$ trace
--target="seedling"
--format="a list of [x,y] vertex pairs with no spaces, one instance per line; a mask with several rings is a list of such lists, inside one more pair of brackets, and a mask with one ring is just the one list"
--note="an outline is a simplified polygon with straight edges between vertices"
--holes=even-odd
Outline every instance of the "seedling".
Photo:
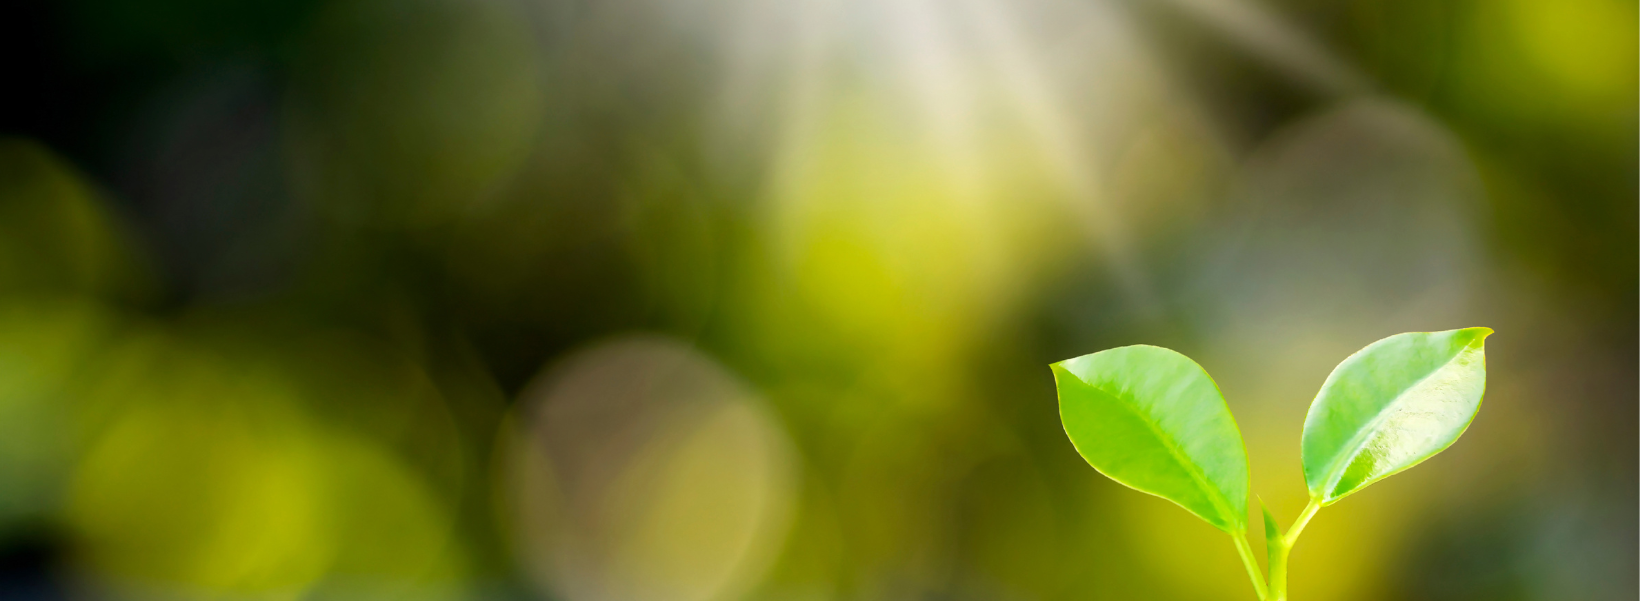
[[1287,601],[1287,559],[1300,533],[1319,510],[1379,480],[1417,464],[1450,446],[1469,425],[1480,408],[1485,382],[1484,340],[1493,330],[1479,327],[1430,333],[1403,333],[1379,340],[1346,358],[1328,376],[1308,411],[1301,442],[1302,467],[1311,501],[1284,534],[1261,502],[1268,554],[1268,580],[1262,575],[1246,537],[1250,481],[1247,456],[1239,429],[1218,387],[1202,367],[1176,351],[1148,345],[1118,347],[1052,364],[1064,428],[1076,449],[1097,471],[1128,487],[1172,501],[1231,536],[1260,600]]

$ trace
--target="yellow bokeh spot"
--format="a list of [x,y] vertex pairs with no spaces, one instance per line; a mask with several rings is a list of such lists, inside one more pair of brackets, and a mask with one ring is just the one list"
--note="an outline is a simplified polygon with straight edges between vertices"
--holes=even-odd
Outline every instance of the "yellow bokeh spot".
[[[91,442],[73,473],[63,515],[74,537],[75,566],[94,581],[118,591],[157,591],[209,598],[298,598],[309,595],[440,598],[454,596],[464,575],[463,550],[456,540],[449,508],[390,441],[366,431],[318,419],[313,407],[349,392],[306,371],[278,351],[249,352],[203,342],[211,336],[184,336],[157,329],[121,339],[73,412]],[[365,370],[365,358],[335,359],[371,388],[400,402],[375,415],[375,422],[398,420],[411,404],[387,374]],[[278,346],[264,338],[264,349]]]
[[1634,3],[1615,0],[1516,0],[1512,3],[1514,24],[1521,44],[1533,66],[1549,75],[1568,92],[1583,98],[1632,98],[1636,80],[1637,16]]
[[[67,507],[85,563],[108,578],[140,585],[217,592],[295,595],[324,572],[332,548],[324,533],[323,460],[315,437],[281,408],[267,388],[221,386],[207,380],[174,383],[198,388],[176,391],[178,398],[140,402],[124,410],[94,445],[77,472]],[[202,398],[222,400],[221,406],[188,402]]]

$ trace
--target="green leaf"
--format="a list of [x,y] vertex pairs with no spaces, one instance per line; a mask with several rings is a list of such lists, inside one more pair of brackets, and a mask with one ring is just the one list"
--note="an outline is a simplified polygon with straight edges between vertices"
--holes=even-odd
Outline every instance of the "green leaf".
[[1493,332],[1488,328],[1480,327],[1429,333],[1403,333],[1375,342],[1344,360],[1328,377],[1309,410],[1302,438],[1302,460],[1306,481],[1312,497],[1326,506],[1376,481],[1411,467],[1450,446],[1470,424],[1479,409],[1485,385],[1484,339]]
[[1215,383],[1199,365],[1177,352],[1153,346],[1139,345],[1112,349],[1052,364],[1065,431],[1080,454],[1098,471],[1126,486],[1173,501],[1223,531],[1238,532],[1245,530],[1249,484],[1247,457],[1239,430]]
[[1259,498],[1259,505],[1262,511],[1262,517],[1266,539],[1267,565],[1273,568],[1278,560],[1277,555],[1282,544],[1280,529],[1272,513],[1264,502]]

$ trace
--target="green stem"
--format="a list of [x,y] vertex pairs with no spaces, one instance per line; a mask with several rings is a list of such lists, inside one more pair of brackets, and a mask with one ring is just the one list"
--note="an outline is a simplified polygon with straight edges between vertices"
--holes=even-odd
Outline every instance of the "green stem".
[[1231,534],[1240,556],[1257,593],[1258,598],[1262,601],[1266,600],[1267,596],[1266,585],[1258,567],[1257,563],[1253,556],[1251,548],[1246,538],[1245,531],[1240,531]]
[[1294,523],[1278,541],[1275,549],[1270,550],[1270,576],[1268,601],[1287,601],[1287,565],[1291,550],[1301,532],[1321,507],[1320,501],[1312,499]]

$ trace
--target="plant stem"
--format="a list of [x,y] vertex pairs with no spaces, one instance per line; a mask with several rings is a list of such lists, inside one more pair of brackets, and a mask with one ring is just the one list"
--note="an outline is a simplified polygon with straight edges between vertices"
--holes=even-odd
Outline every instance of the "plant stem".
[[1301,532],[1321,506],[1319,500],[1312,499],[1294,523],[1279,540],[1275,549],[1270,550],[1270,576],[1268,601],[1286,601],[1287,593],[1287,565],[1291,550]]
[[1266,600],[1267,596],[1266,584],[1256,561],[1253,556],[1251,548],[1246,538],[1245,530],[1231,534],[1240,556],[1257,593],[1258,598],[1262,601]]

